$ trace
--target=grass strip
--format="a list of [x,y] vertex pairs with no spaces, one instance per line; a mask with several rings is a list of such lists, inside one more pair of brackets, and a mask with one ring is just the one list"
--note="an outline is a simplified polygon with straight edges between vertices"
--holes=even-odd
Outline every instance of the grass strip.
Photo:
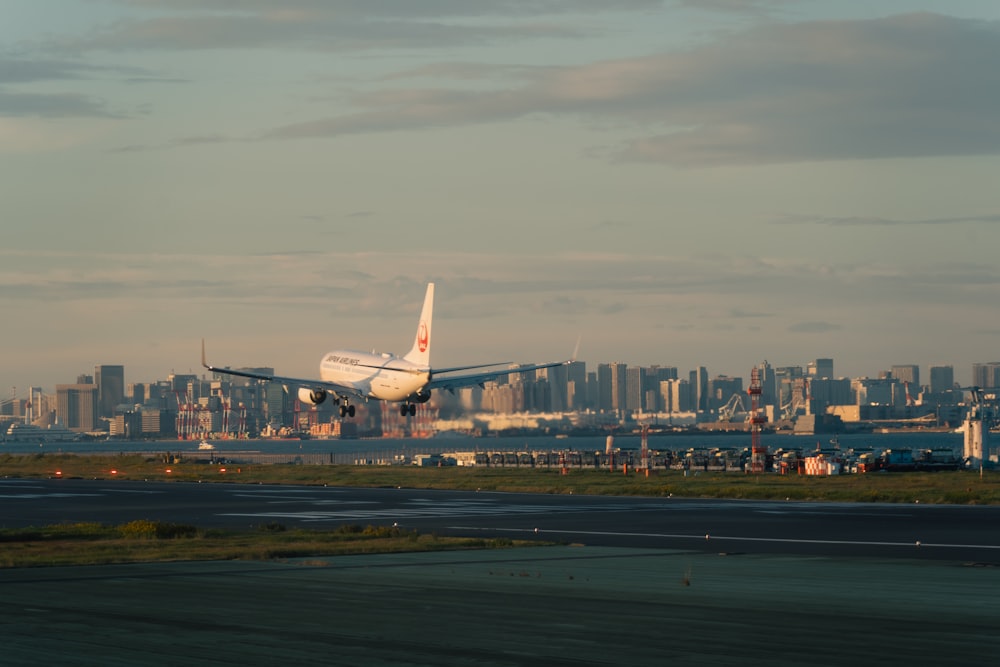
[[117,525],[86,523],[56,525],[34,528],[0,530],[0,567],[26,567],[69,566],[150,562],[217,560],[275,560],[310,557],[312,565],[323,564],[323,559],[341,555],[513,547],[520,543],[505,538],[493,539],[443,537],[402,530],[396,527],[345,525],[329,531],[290,529],[276,523],[262,525],[253,530],[206,530],[187,525],[139,520]]

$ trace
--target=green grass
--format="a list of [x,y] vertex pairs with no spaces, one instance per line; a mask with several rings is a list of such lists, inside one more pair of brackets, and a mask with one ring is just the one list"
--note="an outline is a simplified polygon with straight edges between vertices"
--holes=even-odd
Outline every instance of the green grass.
[[419,534],[414,531],[403,531],[395,527],[345,525],[330,531],[287,529],[279,524],[265,524],[255,530],[241,531],[200,529],[194,526],[140,520],[118,525],[80,523],[33,528],[0,530],[0,567],[74,566],[119,563],[212,560],[275,560],[310,557],[312,565],[321,564],[325,558],[351,554],[430,551],[511,547],[519,543],[505,539],[455,538]]
[[1000,504],[1000,471],[987,471],[981,478],[978,471],[879,473],[817,477],[792,475],[692,472],[686,476],[680,471],[660,471],[650,477],[589,469],[573,469],[565,476],[555,469],[465,467],[424,468],[404,466],[297,465],[285,464],[255,465],[212,465],[192,462],[168,463],[136,455],[106,456],[36,454],[0,456],[0,475],[11,477],[71,477],[136,480],[374,487],[395,487],[569,494],[624,495],[855,502],[982,504]]
[[[660,471],[650,476],[574,468],[565,475],[549,469],[315,465],[213,465],[191,462],[169,463],[136,455],[98,456],[63,454],[5,455],[0,456],[0,476],[20,478],[85,478],[188,482],[426,488],[541,493],[816,501],[963,504],[1000,504],[1000,472],[882,473],[818,477],[695,472]],[[0,567],[16,567],[171,561],[310,558],[315,565],[338,555],[350,554],[507,547],[519,544],[505,539],[447,538],[398,530],[394,527],[346,526],[327,531],[289,529],[274,523],[243,531],[208,530],[193,526],[139,520],[116,526],[90,523],[0,530]]]

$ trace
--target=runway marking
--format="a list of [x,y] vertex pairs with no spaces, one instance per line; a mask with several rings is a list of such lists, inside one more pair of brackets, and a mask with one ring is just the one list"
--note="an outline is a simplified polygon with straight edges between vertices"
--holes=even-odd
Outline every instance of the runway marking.
[[64,498],[87,497],[99,497],[103,495],[98,493],[68,493],[58,492],[56,493],[30,493],[8,494],[0,494],[0,498],[5,499],[18,499],[35,500],[45,498]]
[[921,541],[905,542],[850,540],[835,540],[731,536],[679,534],[600,531],[584,531],[549,529],[539,529],[491,528],[471,526],[448,526],[448,530],[463,530],[489,532],[529,533],[535,535],[557,534],[623,537],[665,538],[672,539],[689,539],[712,542],[729,541],[839,545],[860,546],[879,546],[922,548],[926,547],[1000,550],[1000,545],[930,543]]
[[[593,505],[566,507],[547,505],[512,505],[484,502],[480,500],[471,500],[467,502],[451,502],[446,505],[429,503],[425,501],[413,503],[414,506],[407,506],[378,509],[354,508],[346,507],[339,510],[327,511],[321,510],[297,512],[237,512],[220,514],[219,516],[275,518],[315,522],[319,521],[392,519],[396,520],[420,518],[451,518],[481,516],[533,515],[538,514],[621,511],[624,507],[619,506]],[[359,504],[351,502],[337,502],[340,506]],[[316,505],[333,504],[328,502],[320,502]]]
[[165,491],[157,490],[127,489],[117,489],[107,488],[105,489],[101,489],[102,492],[109,493],[132,494],[149,495],[162,495],[166,493]]

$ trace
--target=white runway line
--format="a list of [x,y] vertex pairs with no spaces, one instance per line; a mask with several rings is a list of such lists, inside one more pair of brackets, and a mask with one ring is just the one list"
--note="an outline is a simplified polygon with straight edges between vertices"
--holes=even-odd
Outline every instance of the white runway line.
[[527,533],[543,535],[549,534],[588,535],[598,536],[682,539],[721,541],[733,541],[775,543],[780,543],[881,546],[921,548],[954,548],[1000,550],[1000,545],[955,544],[931,543],[916,540],[911,542],[866,541],[854,540],[829,540],[782,538],[750,537],[707,535],[621,532],[605,531],[585,531],[546,529],[537,530],[533,528],[514,529],[510,528],[486,528],[470,526],[449,526],[448,530],[466,530],[470,531]]

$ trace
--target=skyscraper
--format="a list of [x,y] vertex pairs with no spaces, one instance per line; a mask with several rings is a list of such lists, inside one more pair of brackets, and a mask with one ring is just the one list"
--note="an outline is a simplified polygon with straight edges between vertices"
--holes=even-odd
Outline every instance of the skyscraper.
[[645,383],[646,371],[645,367],[635,366],[633,367],[628,367],[626,371],[626,383],[625,392],[626,400],[623,408],[632,411],[646,409],[645,398]]
[[627,373],[628,367],[626,363],[622,362],[612,362],[610,366],[611,398],[611,409],[615,411],[627,410]]
[[576,410],[587,407],[587,395],[586,391],[587,383],[587,374],[585,361],[574,361],[568,365],[566,370],[567,382],[567,400],[569,404],[569,409]]
[[920,385],[919,370],[919,365],[907,364],[905,365],[894,365],[891,367],[892,377],[896,378],[901,383],[908,383],[911,388],[911,392],[916,392]]
[[709,397],[708,376],[707,368],[703,366],[699,366],[696,370],[690,371],[689,376],[693,405],[693,410],[705,412],[708,408]]
[[929,370],[930,380],[930,391],[933,393],[939,393],[951,390],[954,386],[954,368],[950,366],[931,366]]
[[807,375],[812,378],[834,378],[833,358],[818,358],[807,365]]
[[986,363],[977,363],[973,364],[973,385],[983,388],[1000,388],[1000,362],[988,362]]
[[98,389],[96,384],[65,384],[56,386],[57,400],[56,414],[59,420],[65,427],[71,430],[82,432],[95,431],[98,421]]
[[765,360],[758,366],[759,370],[759,378],[761,385],[761,406],[774,405],[778,405],[778,395],[776,377],[773,367]]
[[125,393],[124,370],[123,365],[97,365],[95,369],[95,383],[98,389],[98,417],[113,417],[115,408],[123,402]]

